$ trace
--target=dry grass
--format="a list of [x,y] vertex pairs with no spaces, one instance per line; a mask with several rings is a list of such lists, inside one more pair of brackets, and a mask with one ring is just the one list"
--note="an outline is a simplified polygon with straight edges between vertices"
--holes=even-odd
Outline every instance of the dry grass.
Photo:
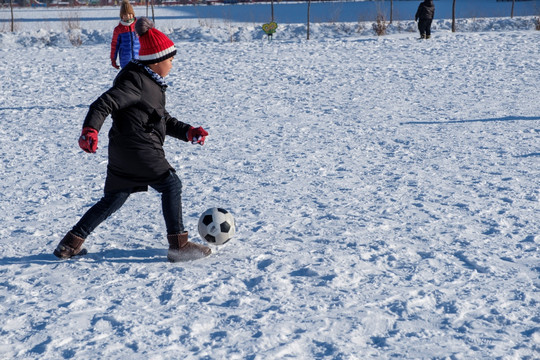
[[75,12],[68,15],[61,16],[62,22],[62,26],[64,30],[67,34],[70,41],[72,45],[77,47],[82,45],[82,39],[80,33],[81,26],[80,25],[80,18],[79,13]]
[[15,18],[12,23],[11,17],[7,20],[9,21],[2,21],[0,24],[0,32],[14,32],[19,31],[21,27],[19,21],[18,23]]
[[378,12],[377,16],[376,21],[373,25],[373,29],[375,33],[379,36],[387,35],[386,34],[386,32],[388,25],[385,18],[384,14]]

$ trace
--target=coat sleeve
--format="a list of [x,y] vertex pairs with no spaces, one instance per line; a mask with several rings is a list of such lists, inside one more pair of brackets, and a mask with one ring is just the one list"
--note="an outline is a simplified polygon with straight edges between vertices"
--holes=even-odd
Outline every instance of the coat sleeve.
[[187,142],[188,141],[187,136],[187,132],[191,126],[191,125],[184,123],[173,117],[171,117],[169,113],[165,110],[166,131],[166,135],[168,135]]
[[130,72],[125,76],[116,78],[114,86],[104,93],[95,101],[91,104],[83,124],[83,127],[91,127],[99,131],[108,115],[116,111],[135,105],[140,102],[141,97],[142,79],[137,75]]
[[118,53],[118,48],[120,44],[118,42],[120,30],[119,27],[115,27],[111,43],[111,48],[110,55],[111,61],[116,61]]

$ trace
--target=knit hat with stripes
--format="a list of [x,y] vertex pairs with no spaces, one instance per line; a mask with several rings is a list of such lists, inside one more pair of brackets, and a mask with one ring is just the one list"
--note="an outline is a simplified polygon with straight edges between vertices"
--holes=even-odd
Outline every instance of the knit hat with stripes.
[[176,55],[177,51],[172,41],[164,34],[155,28],[153,22],[146,17],[140,17],[135,24],[135,30],[139,36],[140,47],[139,54],[139,61],[144,64],[155,64],[167,59]]

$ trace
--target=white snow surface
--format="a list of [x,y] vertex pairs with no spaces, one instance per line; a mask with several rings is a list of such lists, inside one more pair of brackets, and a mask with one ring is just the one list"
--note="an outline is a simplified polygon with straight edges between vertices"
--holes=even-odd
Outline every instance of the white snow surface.
[[382,37],[356,31],[357,23],[316,24],[312,40],[305,40],[305,24],[282,26],[271,42],[254,25],[237,26],[232,37],[227,27],[196,25],[165,29],[179,48],[167,90],[168,112],[189,124],[206,127],[210,134],[203,148],[168,138],[165,152],[183,181],[184,221],[195,242],[198,215],[214,205],[230,210],[237,220],[237,236],[205,259],[187,263],[167,263],[167,240],[157,192],[133,194],[124,207],[92,233],[86,241],[87,257],[58,262],[51,252],[86,210],[101,197],[106,171],[109,118],[101,132],[98,153],[86,155],[76,144],[88,105],[110,86],[117,72],[108,61],[111,30],[82,30],[82,46],[72,46],[66,32],[44,30],[0,34],[0,173],[0,213],[0,359],[535,359],[540,353],[539,243],[540,195],[540,32],[530,28],[534,18],[491,19],[489,30],[451,32],[439,22],[430,41],[417,41],[415,32],[397,31]]

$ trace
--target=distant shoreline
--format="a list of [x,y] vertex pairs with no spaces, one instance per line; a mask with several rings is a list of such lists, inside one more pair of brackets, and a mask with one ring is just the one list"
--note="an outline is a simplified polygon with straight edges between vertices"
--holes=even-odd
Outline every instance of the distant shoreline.
[[[270,21],[270,2],[269,3],[221,4],[213,6],[197,5],[154,6],[155,20],[185,20],[208,19],[221,19],[232,22],[259,23]],[[382,12],[388,21],[390,17],[390,1],[337,2],[317,2],[312,2],[310,12],[311,21],[315,23],[334,22],[358,22],[375,20],[377,13]],[[14,8],[15,22],[60,21],[65,20],[73,11],[79,21],[112,21],[117,20],[118,6],[108,6],[102,7],[85,6],[81,7],[42,7]],[[456,7],[456,18],[510,17],[511,2],[480,0],[476,2],[458,3]],[[288,3],[274,3],[274,11],[275,21],[279,23],[305,23],[307,14],[307,2],[299,3],[286,2]],[[413,20],[419,1],[405,0],[396,0],[393,7],[392,20]],[[536,1],[515,2],[514,16],[540,16],[540,8]],[[452,15],[452,1],[436,1],[436,19],[450,19]],[[10,21],[11,16],[9,7],[3,6],[0,11],[0,22]],[[146,6],[135,6],[136,15],[142,16],[146,14],[147,10]]]

